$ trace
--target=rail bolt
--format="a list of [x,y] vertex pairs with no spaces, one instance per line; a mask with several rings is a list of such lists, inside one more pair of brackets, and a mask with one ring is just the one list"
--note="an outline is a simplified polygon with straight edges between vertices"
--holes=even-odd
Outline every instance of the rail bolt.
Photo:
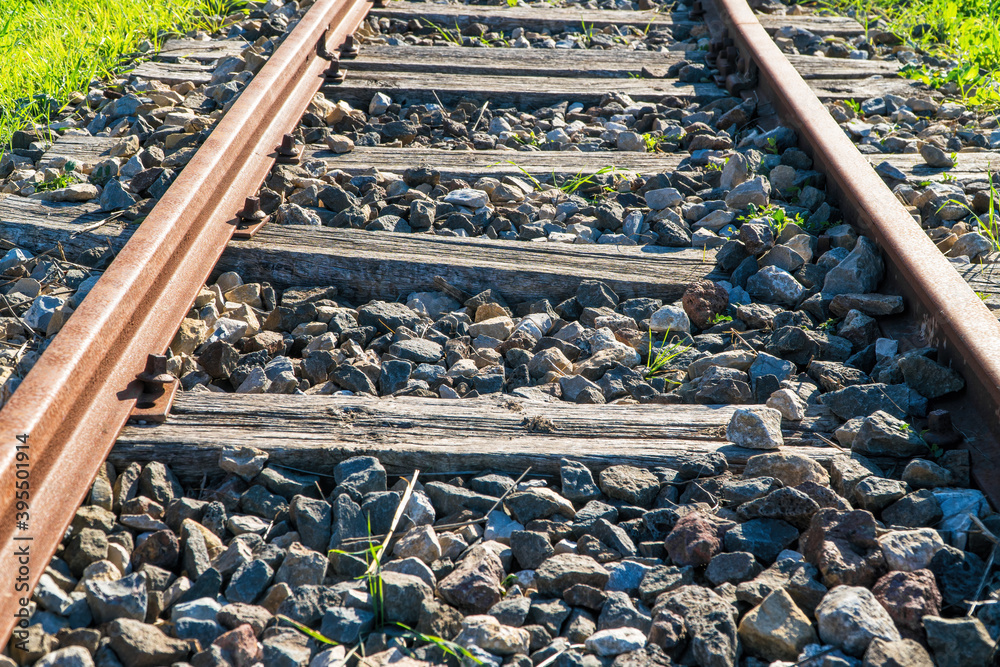
[[165,355],[159,355],[149,354],[146,361],[145,370],[136,376],[143,384],[143,390],[145,394],[158,395],[164,391],[164,385],[171,383],[175,380],[166,370],[167,359]]
[[276,161],[281,164],[298,164],[301,158],[302,149],[296,145],[294,136],[290,134],[284,134],[281,143],[276,152],[277,154]]
[[343,59],[352,59],[357,57],[360,49],[355,39],[353,34],[348,34],[340,48],[340,57]]
[[946,410],[936,410],[928,413],[928,432],[923,435],[926,442],[930,445],[936,445],[940,447],[952,446],[959,443],[962,439],[962,435],[954,429],[950,412]]
[[346,73],[346,69],[341,69],[340,64],[338,59],[334,57],[330,62],[329,67],[324,72],[324,77],[327,84],[338,84],[343,83]]
[[244,208],[237,214],[237,218],[243,223],[252,224],[259,222],[266,219],[267,215],[262,211],[259,198],[255,196],[250,196],[245,199]]

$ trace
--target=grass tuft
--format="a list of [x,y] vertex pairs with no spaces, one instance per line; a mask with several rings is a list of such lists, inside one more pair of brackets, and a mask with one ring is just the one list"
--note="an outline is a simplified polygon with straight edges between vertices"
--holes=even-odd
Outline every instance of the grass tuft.
[[894,0],[821,0],[815,5],[833,12],[852,16],[863,25],[867,34],[876,24],[899,37],[907,47],[919,53],[925,53],[947,62],[938,67],[922,65],[905,67],[901,74],[941,90],[971,107],[1000,108],[1000,0],[912,0],[905,2]]
[[199,29],[214,31],[222,25],[222,17],[244,6],[246,2],[230,0],[0,0],[0,155],[4,152],[14,132],[35,123],[46,124],[64,108],[74,94],[85,92],[93,80],[110,78],[124,70],[127,60],[140,54],[140,46],[158,48],[169,34]]

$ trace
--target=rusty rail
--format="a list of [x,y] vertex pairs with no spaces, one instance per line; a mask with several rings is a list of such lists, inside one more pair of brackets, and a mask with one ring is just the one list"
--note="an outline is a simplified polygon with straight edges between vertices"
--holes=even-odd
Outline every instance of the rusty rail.
[[712,5],[743,58],[757,68],[758,82],[756,93],[770,102],[784,123],[793,128],[817,167],[827,175],[827,192],[839,201],[846,218],[871,234],[886,257],[890,287],[904,296],[911,311],[918,319],[922,336],[941,350],[941,362],[949,363],[964,376],[967,384],[966,395],[954,405],[965,412],[964,426],[977,437],[966,441],[971,457],[973,478],[992,500],[1000,499],[1000,438],[1000,323],[913,219],[841,129],[760,24],[745,0],[702,0],[706,6]]
[[[0,414],[0,610],[0,639],[10,638],[16,619],[13,613],[44,572],[78,506],[129,415],[141,385],[135,378],[144,368],[148,353],[163,353],[232,234],[231,222],[247,196],[252,195],[268,172],[283,134],[292,130],[320,85],[328,63],[316,54],[321,39],[337,46],[356,29],[371,5],[363,0],[317,0],[240,96],[35,365]],[[16,463],[26,464],[30,498],[26,515],[17,516]],[[14,555],[28,546],[30,554],[24,592],[17,585],[21,565]],[[27,529],[17,524],[26,518]]]

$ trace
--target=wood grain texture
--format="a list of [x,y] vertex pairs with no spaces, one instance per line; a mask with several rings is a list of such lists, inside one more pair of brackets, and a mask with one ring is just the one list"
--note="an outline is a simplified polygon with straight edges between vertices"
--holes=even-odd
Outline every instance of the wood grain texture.
[[[371,9],[371,15],[408,21],[414,18],[424,18],[452,30],[457,20],[460,28],[476,22],[488,25],[492,30],[510,30],[520,26],[536,30],[542,28],[580,31],[581,23],[598,28],[614,25],[633,25],[643,29],[672,28],[682,26],[693,26],[702,22],[691,20],[686,13],[668,14],[651,11],[603,10],[586,10],[574,8],[548,8],[542,9],[519,7],[409,3],[391,3],[388,7]],[[786,25],[803,28],[822,36],[854,36],[863,34],[863,28],[858,22],[846,17],[758,15],[758,19],[768,32],[773,32]]]
[[[453,74],[473,74],[613,78],[627,78],[631,75],[638,76],[645,71],[662,78],[670,66],[682,60],[690,62],[704,62],[705,51],[674,51],[666,53],[631,50],[626,58],[617,52],[591,49],[555,50],[531,49],[487,48],[363,45],[358,58],[344,63],[347,68],[357,71],[393,71]],[[789,60],[805,79],[848,79],[869,77],[875,75],[896,76],[899,68],[896,62],[841,59],[799,55],[787,55]]]
[[[560,458],[572,458],[596,470],[617,464],[676,467],[710,453],[723,453],[732,467],[738,468],[759,451],[738,447],[725,440],[724,431],[735,406],[619,405],[586,406],[563,402],[532,402],[508,396],[461,400],[407,398],[381,399],[354,397],[179,393],[167,423],[155,426],[127,426],[121,434],[109,459],[116,465],[157,460],[168,464],[183,480],[199,480],[204,472],[216,469],[220,450],[227,445],[249,445],[269,452],[269,462],[329,475],[340,460],[359,455],[376,455],[391,474],[409,473],[415,468],[433,473],[476,470],[519,473],[530,465],[535,473],[557,473]],[[839,421],[817,405],[802,422],[784,424],[785,452],[803,454],[825,462],[838,453],[813,434],[830,434]],[[556,429],[547,433],[532,431],[525,421],[533,417],[549,418]]]
[[343,84],[323,86],[323,93],[330,99],[343,100],[366,109],[375,92],[384,92],[400,103],[434,102],[439,99],[445,105],[455,104],[464,99],[490,100],[495,108],[509,105],[526,106],[539,106],[567,101],[597,105],[609,90],[627,93],[636,101],[656,102],[668,95],[699,102],[706,102],[726,96],[726,91],[711,83],[684,84],[671,79],[620,79],[610,84],[606,78],[585,77],[579,78],[532,76],[504,76],[481,74],[438,74],[423,72],[403,72],[392,69],[377,71],[352,70],[347,64],[347,74]]
[[214,62],[224,57],[238,55],[248,46],[247,42],[241,39],[211,40],[206,41],[189,39],[178,39],[174,38],[166,41],[157,55],[157,59],[174,61],[180,58],[202,62]]
[[111,147],[116,143],[121,141],[121,137],[102,137],[67,135],[58,138],[44,154],[43,161],[56,157],[64,157],[79,162],[95,163],[107,158]]
[[337,155],[320,145],[307,145],[304,151],[306,159],[323,159],[329,161],[331,168],[341,169],[350,173],[362,173],[374,167],[382,171],[401,173],[412,166],[424,166],[440,170],[443,179],[487,176],[512,176],[526,178],[525,172],[541,182],[551,182],[552,172],[558,177],[574,176],[580,173],[589,174],[610,165],[621,170],[646,175],[675,170],[686,154],[666,153],[645,153],[618,151],[585,152],[573,151],[527,151],[503,150],[460,151],[420,148],[359,147],[349,153]]
[[496,241],[483,238],[464,238],[318,227],[295,227],[267,224],[253,240],[231,242],[216,267],[216,272],[238,271],[246,282],[267,281],[279,288],[294,286],[337,285],[340,295],[357,304],[373,299],[396,299],[415,291],[434,290],[434,276],[442,276],[450,283],[472,294],[492,287],[514,303],[545,298],[561,300],[574,295],[582,279],[603,279],[622,298],[653,297],[671,301],[680,298],[689,283],[714,274],[714,252],[691,249],[671,249],[653,246],[635,247]]
[[148,61],[138,64],[129,75],[144,79],[157,80],[170,85],[189,81],[197,85],[210,83],[214,67],[210,65],[201,65],[194,63],[173,63]]
[[907,174],[909,182],[916,184],[925,181],[940,181],[954,178],[961,181],[981,180],[985,181],[989,172],[995,173],[1000,171],[1000,151],[992,150],[973,151],[967,149],[958,153],[956,165],[951,168],[941,168],[928,166],[920,153],[868,155],[864,156],[875,166],[883,161],[887,161],[892,165]]
[[53,203],[20,197],[10,196],[0,200],[0,237],[34,253],[47,250],[61,243],[68,259],[75,259],[80,252],[98,246],[110,245],[115,252],[121,249],[134,230],[134,226],[125,226],[113,222],[87,232],[80,232],[81,229],[106,218],[108,214],[100,212],[96,203],[71,204],[67,203]]

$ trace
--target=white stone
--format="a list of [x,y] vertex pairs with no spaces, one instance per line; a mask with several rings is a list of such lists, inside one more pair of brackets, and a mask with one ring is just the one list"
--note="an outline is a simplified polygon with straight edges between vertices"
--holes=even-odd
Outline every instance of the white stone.
[[495,510],[487,516],[487,522],[484,534],[484,540],[493,540],[505,544],[509,544],[511,534],[515,531],[524,530],[524,526],[520,523],[516,521],[503,512]]
[[805,418],[806,410],[806,402],[796,393],[789,389],[779,389],[770,395],[766,403],[766,407],[772,408],[778,410],[781,414],[782,418],[791,421],[800,421]]
[[690,320],[682,307],[673,305],[665,305],[653,313],[650,317],[649,327],[650,331],[660,333],[668,331],[682,333],[686,333],[690,332],[691,326]]
[[66,301],[61,298],[49,295],[40,295],[34,299],[31,305],[22,318],[29,327],[36,330],[45,331],[52,316]]
[[929,527],[920,529],[896,531],[880,536],[878,540],[884,554],[886,562],[891,570],[911,572],[928,567],[934,555],[945,546],[943,541],[937,532]]
[[489,195],[485,191],[472,188],[459,188],[448,193],[443,200],[443,202],[475,209],[481,208],[485,206],[489,203]]
[[645,195],[646,204],[653,210],[660,210],[679,205],[684,201],[684,197],[675,188],[670,187],[647,191]]
[[34,663],[38,667],[94,667],[94,663],[88,650],[82,646],[71,646],[51,652],[44,656]]
[[879,637],[887,641],[899,641],[901,637],[897,628],[886,610],[877,600],[871,591],[865,588],[848,586],[837,586],[826,594],[816,609],[815,614],[818,623],[819,635],[823,643],[833,645],[851,655],[861,657],[873,638]]
[[378,91],[373,97],[369,105],[369,115],[381,115],[387,112],[388,108],[392,103],[391,98],[387,95]]
[[738,408],[733,414],[727,427],[726,434],[727,439],[738,445],[753,449],[764,449],[769,450],[778,449],[783,443],[783,438],[781,432],[781,414],[778,410],[768,407],[753,406],[753,407]]
[[6,272],[9,269],[33,257],[31,253],[25,250],[18,248],[14,248],[7,252],[0,261],[0,273]]
[[878,338],[875,343],[875,351],[876,361],[881,361],[888,358],[894,357],[898,351],[898,341],[893,339],[883,338]]
[[249,325],[243,321],[226,317],[220,317],[215,324],[215,329],[206,342],[210,344],[216,341],[222,341],[231,344],[233,344],[240,340],[246,333]]
[[601,657],[607,657],[616,656],[620,654],[638,650],[644,647],[646,643],[646,636],[642,631],[631,627],[615,628],[598,631],[586,639],[585,644],[587,650]]
[[407,532],[393,548],[393,554],[400,558],[414,557],[426,563],[430,563],[441,558],[442,548],[433,527],[425,524],[414,528]]
[[964,550],[966,544],[967,534],[972,524],[970,513],[980,518],[989,513],[989,505],[983,493],[975,489],[939,488],[931,491],[941,508],[944,517],[936,527],[950,544]]

